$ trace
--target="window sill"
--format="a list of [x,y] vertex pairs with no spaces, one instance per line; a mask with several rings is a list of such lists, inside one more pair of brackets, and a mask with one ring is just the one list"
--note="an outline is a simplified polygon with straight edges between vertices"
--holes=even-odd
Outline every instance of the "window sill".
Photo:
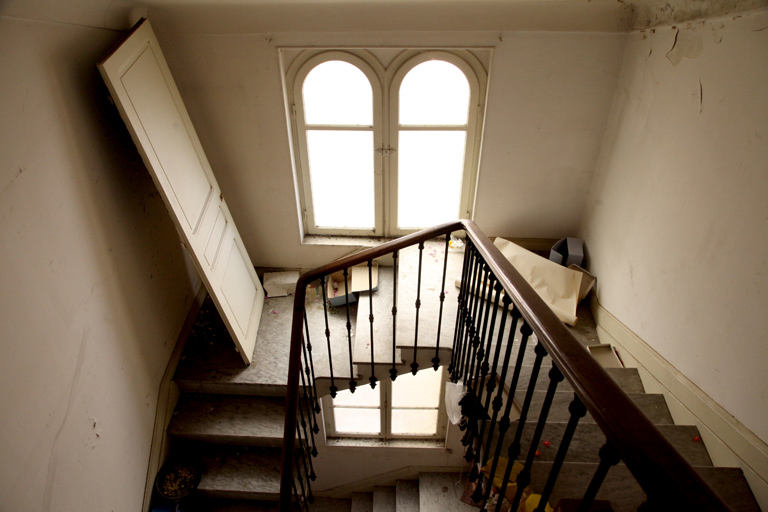
[[343,246],[367,248],[372,247],[376,247],[388,241],[394,240],[394,238],[374,237],[346,236],[318,235],[308,235],[303,238],[302,245],[331,246]]
[[446,449],[445,439],[389,439],[389,440],[373,438],[345,438],[329,438],[325,441],[327,446],[344,447],[386,448],[430,449]]

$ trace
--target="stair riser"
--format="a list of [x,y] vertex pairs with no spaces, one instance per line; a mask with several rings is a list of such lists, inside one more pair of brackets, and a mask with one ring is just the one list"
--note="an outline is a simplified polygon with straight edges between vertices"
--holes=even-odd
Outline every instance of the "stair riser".
[[[357,386],[369,385],[370,369],[370,361],[366,364],[360,364],[355,366],[356,370],[356,379]],[[434,348],[431,352],[423,351],[417,351],[418,358],[416,362],[419,364],[419,370],[424,370],[431,369],[433,364],[431,359],[434,357]],[[321,397],[330,393],[331,380],[329,376],[316,376],[316,384],[318,396]],[[379,364],[375,362],[374,367],[375,375],[378,381],[385,379],[390,379],[391,361]],[[344,375],[340,376],[334,373],[334,383],[338,391],[344,390],[349,388],[349,375]],[[408,358],[407,362],[394,366],[398,371],[398,375],[403,375],[411,372],[411,367],[412,359]],[[451,355],[450,350],[444,350],[440,349],[439,356],[442,362],[449,363]],[[412,353],[408,354],[412,357]]]

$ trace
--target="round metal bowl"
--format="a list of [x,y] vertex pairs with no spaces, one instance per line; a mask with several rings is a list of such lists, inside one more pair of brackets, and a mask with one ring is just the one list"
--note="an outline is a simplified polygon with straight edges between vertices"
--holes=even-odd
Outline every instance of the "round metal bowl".
[[173,501],[178,501],[190,495],[197,487],[200,481],[202,474],[202,466],[199,462],[184,460],[168,461],[157,474],[155,482],[155,487],[158,493],[164,498]]

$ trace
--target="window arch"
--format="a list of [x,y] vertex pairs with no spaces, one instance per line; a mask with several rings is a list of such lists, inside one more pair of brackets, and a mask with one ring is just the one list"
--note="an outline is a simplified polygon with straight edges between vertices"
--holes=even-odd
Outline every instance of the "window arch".
[[391,230],[394,234],[402,234],[424,227],[471,216],[471,212],[477,166],[476,148],[479,132],[477,124],[480,87],[476,69],[468,62],[467,55],[444,51],[429,51],[417,53],[398,63],[390,87],[390,118],[396,120],[390,124],[389,139],[398,150],[396,159],[390,161],[392,179]]
[[[294,158],[304,234],[331,234],[396,236],[439,223],[462,218],[471,218],[479,154],[479,141],[487,74],[480,60],[467,50],[404,50],[392,59],[385,68],[372,50],[305,50],[295,57],[286,74],[286,87],[294,139]],[[364,96],[358,93],[366,80],[371,86]]]
[[382,232],[381,157],[373,150],[381,144],[381,88],[378,72],[365,60],[352,53],[339,51],[326,51],[310,56],[297,70],[293,81],[292,108],[295,121],[294,132],[298,148],[297,166],[301,170],[299,182],[304,232],[313,233],[368,235]]

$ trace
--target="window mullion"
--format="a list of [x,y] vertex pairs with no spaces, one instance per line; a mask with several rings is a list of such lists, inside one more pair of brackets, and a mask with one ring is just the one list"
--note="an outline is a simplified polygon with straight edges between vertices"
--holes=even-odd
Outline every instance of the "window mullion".
[[[379,188],[377,195],[381,217],[382,236],[392,236],[391,210],[390,199],[392,192],[391,178],[392,174],[392,159],[397,157],[390,152],[382,152],[378,163],[381,174],[378,182]],[[381,101],[378,109],[379,119],[379,134],[381,142],[381,148],[392,148],[392,143],[390,132],[391,115],[390,108],[391,103],[390,88],[391,75],[389,71],[385,71],[382,75]]]

